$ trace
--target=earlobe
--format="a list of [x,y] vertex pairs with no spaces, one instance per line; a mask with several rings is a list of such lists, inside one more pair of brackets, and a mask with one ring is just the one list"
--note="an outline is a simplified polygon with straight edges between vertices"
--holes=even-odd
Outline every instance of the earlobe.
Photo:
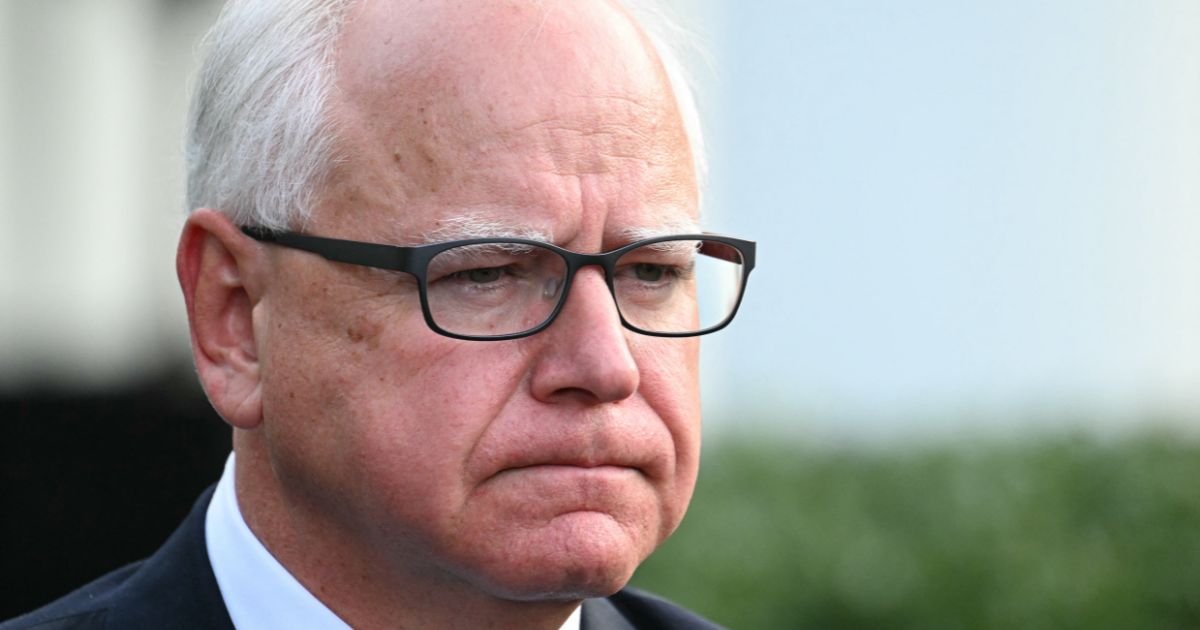
[[209,209],[199,209],[189,216],[182,233],[177,253],[177,271],[186,304],[194,359],[199,377],[209,399],[218,413],[235,428],[255,429],[262,420],[261,379],[258,348],[253,320],[255,307],[263,298],[254,281],[262,272],[265,263],[259,245],[247,237],[223,214]]

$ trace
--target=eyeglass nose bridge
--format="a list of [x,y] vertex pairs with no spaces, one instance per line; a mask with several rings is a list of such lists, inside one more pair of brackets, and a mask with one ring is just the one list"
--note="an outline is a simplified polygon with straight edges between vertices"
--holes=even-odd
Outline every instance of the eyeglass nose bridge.
[[629,327],[620,311],[620,305],[617,299],[614,280],[616,261],[623,252],[612,252],[596,254],[587,254],[568,251],[561,251],[557,253],[563,257],[566,264],[563,278],[558,289],[562,292],[557,298],[557,304],[544,323],[535,328],[533,332],[539,332],[547,328],[557,319],[570,297],[578,272],[587,267],[597,266],[601,268],[603,279],[619,321],[625,327]]

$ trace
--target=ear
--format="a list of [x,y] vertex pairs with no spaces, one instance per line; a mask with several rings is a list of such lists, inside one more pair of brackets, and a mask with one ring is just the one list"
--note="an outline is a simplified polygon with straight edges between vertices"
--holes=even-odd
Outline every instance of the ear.
[[262,281],[268,262],[260,244],[244,234],[222,213],[209,209],[198,209],[189,216],[182,233],[177,252],[176,266],[186,305],[195,365],[204,390],[217,412],[234,428],[253,429],[262,421],[261,375],[253,318],[255,307],[262,298]]

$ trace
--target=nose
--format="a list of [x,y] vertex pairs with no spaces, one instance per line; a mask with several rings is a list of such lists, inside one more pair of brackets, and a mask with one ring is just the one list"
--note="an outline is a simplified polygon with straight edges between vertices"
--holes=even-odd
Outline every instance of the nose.
[[616,306],[601,269],[593,266],[580,269],[576,274],[566,302],[554,322],[545,330],[530,339],[540,344],[531,379],[532,395],[543,403],[575,400],[589,404],[619,401],[632,396],[639,386],[639,370],[628,345],[626,329],[622,326]]

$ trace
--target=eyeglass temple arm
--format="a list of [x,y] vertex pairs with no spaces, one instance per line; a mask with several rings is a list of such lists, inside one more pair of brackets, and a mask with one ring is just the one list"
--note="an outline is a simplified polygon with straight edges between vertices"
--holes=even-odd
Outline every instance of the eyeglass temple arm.
[[359,242],[312,236],[290,232],[279,232],[257,227],[246,227],[241,230],[250,237],[263,242],[269,242],[317,254],[331,261],[408,272],[410,268],[410,248],[398,246]]

